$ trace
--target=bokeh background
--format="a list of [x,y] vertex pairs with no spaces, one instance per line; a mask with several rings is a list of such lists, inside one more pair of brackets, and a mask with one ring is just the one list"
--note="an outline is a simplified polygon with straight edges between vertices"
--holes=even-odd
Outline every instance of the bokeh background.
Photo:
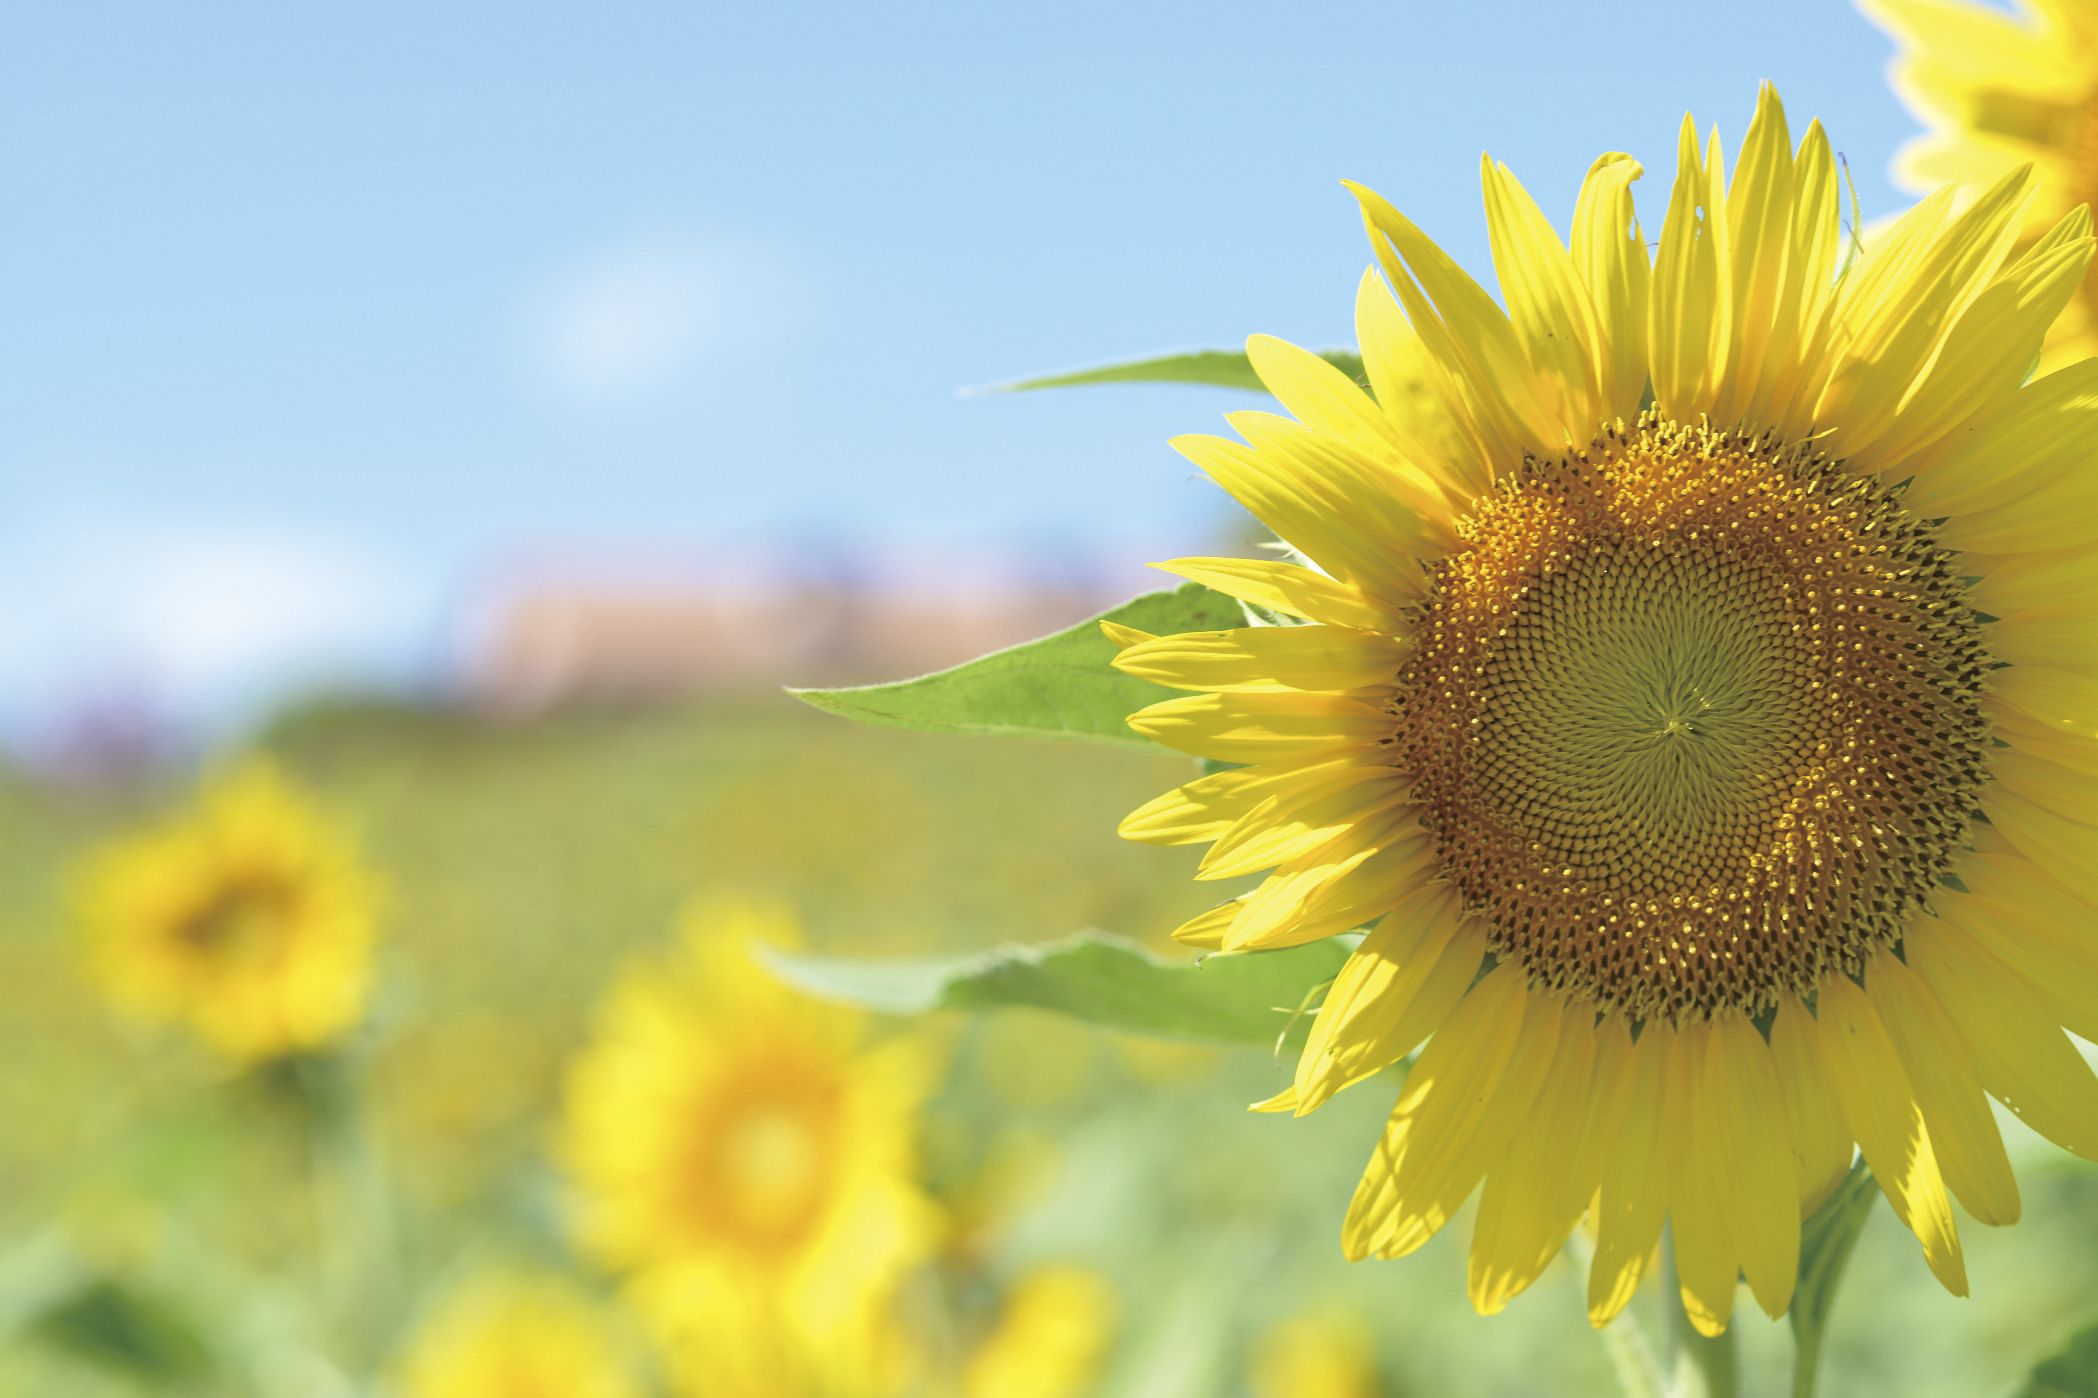
[[[1826,0],[1729,7],[1609,1],[1587,5],[539,6],[15,6],[0,25],[0,892],[0,1394],[386,1394],[430,1310],[479,1269],[523,1264],[566,1275],[616,1313],[616,1287],[575,1254],[551,1138],[562,1078],[617,967],[666,946],[688,901],[724,893],[786,901],[817,950],[870,955],[966,949],[1102,927],[1153,943],[1209,900],[1178,853],[1119,846],[1114,820],[1181,774],[1174,758],[859,730],[795,705],[780,685],[909,675],[1070,623],[1147,587],[1145,560],[1241,546],[1246,526],[1164,444],[1242,402],[1226,391],[1155,386],[1012,395],[973,391],[1028,373],[1268,333],[1339,346],[1367,255],[1342,177],[1385,192],[1475,269],[1488,267],[1475,163],[1489,149],[1562,221],[1595,153],[1627,148],[1649,165],[1643,206],[1658,210],[1684,110],[1739,136],[1761,78],[1830,127],[1870,219],[1901,207],[1884,172],[1912,125],[1880,78],[1890,46],[1862,17]],[[1061,1394],[1587,1393],[1610,1381],[1563,1264],[1502,1318],[1478,1320],[1463,1302],[1462,1228],[1405,1264],[1347,1266],[1338,1223],[1382,1106],[1365,1091],[1302,1123],[1243,1114],[1283,1077],[1266,1055],[1131,1042],[1040,1015],[897,1027],[936,1040],[944,1074],[919,1123],[922,1178],[948,1219],[932,1291],[965,1349],[998,1333],[1005,1302],[1045,1268],[1078,1269],[1111,1301],[1064,1317],[1090,1334]],[[390,894],[372,1009],[345,1056],[383,1194],[382,1281],[345,1284],[329,1254],[298,1116],[277,1087],[179,1035],[112,1016],[85,968],[73,904],[85,855],[184,804],[201,770],[259,749],[349,825]],[[1829,1392],[1997,1393],[2083,1319],[2098,1272],[2098,1173],[2025,1149],[2028,1227],[1968,1234],[1973,1301],[1944,1297],[1884,1215],[1870,1224],[1832,1339]],[[1788,1342],[1762,1321],[1745,1323],[1751,1391],[1779,1391]]]

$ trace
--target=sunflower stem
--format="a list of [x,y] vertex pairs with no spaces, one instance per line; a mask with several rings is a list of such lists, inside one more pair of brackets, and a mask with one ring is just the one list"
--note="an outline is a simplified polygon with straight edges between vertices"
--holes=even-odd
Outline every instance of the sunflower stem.
[[1739,1369],[1734,1333],[1731,1329],[1716,1336],[1704,1336],[1682,1321],[1675,1337],[1675,1361],[1672,1393],[1681,1398],[1737,1398]]
[[1872,1206],[1880,1192],[1861,1159],[1803,1228],[1799,1279],[1789,1317],[1796,1347],[1793,1374],[1793,1398],[1814,1398],[1818,1388],[1819,1367],[1828,1322],[1840,1283]]
[[1730,1329],[1715,1336],[1703,1335],[1692,1326],[1681,1302],[1672,1233],[1663,1240],[1663,1303],[1669,1317],[1671,1393],[1676,1398],[1737,1398],[1739,1387],[1739,1363],[1734,1333]]
[[[1634,1309],[1628,1308],[1595,1332],[1603,1345],[1624,1398],[1670,1398],[1655,1351]],[[1585,1281],[1594,1260],[1594,1244],[1585,1229],[1575,1228],[1567,1241],[1566,1249],[1577,1291],[1585,1296]]]
[[350,1061],[335,1052],[301,1056],[288,1062],[307,1133],[307,1168],[324,1302],[333,1320],[339,1361],[361,1364],[375,1357],[382,1308],[397,1289],[394,1266],[396,1245],[392,1202]]

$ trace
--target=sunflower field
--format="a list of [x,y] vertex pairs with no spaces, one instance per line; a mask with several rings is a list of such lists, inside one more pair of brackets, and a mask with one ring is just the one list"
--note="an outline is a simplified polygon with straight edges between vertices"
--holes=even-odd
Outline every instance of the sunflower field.
[[[90,799],[13,786],[6,793],[9,1105],[4,1393],[620,1395],[683,1392],[620,1278],[577,1229],[573,1112],[615,1108],[575,1100],[621,977],[660,975],[696,915],[800,951],[917,959],[980,953],[985,922],[1044,943],[1075,927],[1116,929],[1168,959],[1162,933],[1208,899],[1111,835],[1118,815],[1185,771],[1176,758],[1063,745],[940,738],[841,725],[787,700],[759,698],[707,709],[493,727],[374,707],[296,715],[266,745],[276,772],[351,837],[380,902],[366,1019],[328,1051],[262,1069],[238,1067],[203,1044],[109,1015],[77,952],[78,871],[111,843],[186,813],[193,797],[178,780]],[[1345,1395],[1612,1391],[1619,1365],[1660,1368],[1667,1324],[1650,1286],[1622,1331],[1589,1332],[1576,1275],[1559,1263],[1528,1302],[1484,1320],[1465,1302],[1462,1231],[1404,1269],[1353,1268],[1338,1260],[1337,1215],[1383,1113],[1351,1095],[1301,1123],[1241,1111],[1289,1082],[1272,1045],[1121,1033],[1042,1008],[904,1018],[828,1012],[809,1002],[817,1034],[844,1036],[871,1075],[901,1074],[910,1153],[885,1200],[918,1228],[883,1320],[893,1371],[832,1376],[831,1387],[695,1380],[692,1392]],[[2032,1136],[2012,1136],[2029,1203],[2066,1226],[1992,1231],[1975,1240],[1972,1303],[1917,1286],[1912,1248],[1884,1208],[1867,1214],[1829,1345],[1829,1391],[1995,1392],[2083,1324],[2098,1266],[2078,1227],[2098,1218],[2098,1180]],[[1784,1392],[1791,1344],[1784,1325],[1741,1322],[1745,1392]],[[1051,845],[1089,870],[1081,884],[1040,852]]]

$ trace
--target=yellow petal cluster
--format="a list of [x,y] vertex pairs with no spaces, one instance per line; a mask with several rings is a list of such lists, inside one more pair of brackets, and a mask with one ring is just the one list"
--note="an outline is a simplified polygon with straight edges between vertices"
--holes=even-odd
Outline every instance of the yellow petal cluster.
[[[2021,242],[2035,241],[2065,212],[2098,196],[2098,12],[2077,0],[2019,0],[2005,8],[1966,0],[1860,0],[1860,7],[1901,45],[1890,70],[1896,92],[1928,129],[1902,151],[1895,165],[1896,178],[1920,193],[1948,185],[1987,185],[2017,167],[2031,166],[2035,194],[2020,223]],[[2050,332],[2043,369],[2058,368],[2098,352],[2098,276],[2089,276]]]
[[[2019,164],[1976,189],[1935,193],[1862,249],[1842,226],[1836,161],[1818,123],[1797,138],[1767,87],[1735,159],[1686,118],[1665,216],[1651,241],[1631,202],[1638,164],[1608,153],[1591,166],[1564,240],[1504,165],[1482,169],[1498,297],[1379,195],[1355,189],[1377,260],[1356,302],[1367,384],[1281,341],[1254,339],[1251,360],[1287,414],[1232,413],[1236,437],[1188,436],[1175,445],[1289,545],[1284,560],[1180,559],[1159,566],[1299,623],[1176,636],[1113,630],[1120,669],[1182,692],[1130,720],[1163,745],[1224,764],[1131,814],[1128,838],[1208,847],[1201,876],[1259,881],[1177,933],[1208,951],[1246,955],[1368,927],[1323,1001],[1289,1087],[1262,1108],[1301,1113],[1415,1055],[1345,1221],[1347,1255],[1397,1257],[1419,1248],[1476,1195],[1470,1295],[1492,1313],[1533,1282],[1577,1225],[1594,1231],[1589,1314],[1600,1325],[1622,1310],[1669,1225],[1688,1318],[1708,1334],[1727,1327],[1740,1282],[1771,1316],[1790,1305],[1802,1222],[1860,1153],[1945,1286],[1967,1286],[1954,1204],[1982,1223],[2010,1223],[2020,1207],[1989,1099],[2069,1149],[2098,1159],[2098,1081],[2064,1031],[2091,1034],[2098,975],[2098,553],[2098,362],[2029,375],[2093,260],[2089,211],[2046,206],[2046,178]],[[1453,595],[1487,574],[1494,585],[1458,647],[1443,644]],[[1722,885],[1701,883],[1698,849],[1739,856]],[[1641,511],[1663,477],[1697,509]],[[1644,603],[1626,578],[1683,579]]]
[[599,1263],[625,1277],[629,1296],[663,1343],[686,1390],[713,1393],[880,1393],[903,1360],[890,1310],[897,1285],[936,1243],[938,1217],[915,1181],[915,1115],[935,1076],[927,1047],[913,1039],[870,1040],[862,1017],[807,1000],[785,987],[755,960],[764,949],[794,945],[797,925],[782,909],[751,901],[695,903],[669,962],[639,961],[606,995],[595,1031],[567,1074],[558,1150],[573,1185],[579,1241]]
[[531,1272],[499,1270],[473,1277],[443,1300],[421,1324],[401,1365],[402,1398],[639,1398],[643,1391],[632,1378],[606,1315],[568,1283]]
[[94,971],[116,1006],[146,1021],[185,1023],[226,1056],[247,1063],[321,1048],[353,1029],[365,1011],[379,910],[378,888],[347,835],[296,791],[274,765],[256,758],[207,781],[191,810],[150,831],[120,841],[95,855],[80,876],[81,915]]

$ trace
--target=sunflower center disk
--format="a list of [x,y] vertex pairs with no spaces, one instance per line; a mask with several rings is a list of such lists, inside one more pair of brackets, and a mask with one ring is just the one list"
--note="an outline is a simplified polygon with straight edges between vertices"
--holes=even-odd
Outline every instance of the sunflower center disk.
[[1417,617],[1418,646],[1400,677],[1395,761],[1413,772],[1422,818],[1467,906],[1490,920],[1492,948],[1544,985],[1634,1017],[1700,1018],[1726,1008],[1755,1012],[1894,941],[1963,844],[1989,738],[1978,695],[1988,661],[1950,556],[1883,486],[1807,449],[1648,419],[1561,461],[1530,461],[1474,506]]

